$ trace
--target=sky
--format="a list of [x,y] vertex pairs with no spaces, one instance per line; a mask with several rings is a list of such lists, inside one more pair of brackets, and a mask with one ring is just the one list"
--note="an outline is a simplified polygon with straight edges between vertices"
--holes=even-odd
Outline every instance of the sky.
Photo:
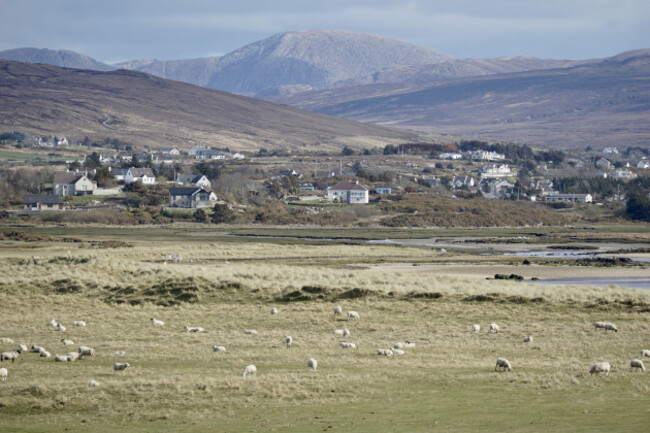
[[560,59],[581,59],[606,57],[633,49],[650,48],[650,0],[318,0],[0,0],[0,50],[29,47],[73,50],[107,63],[138,59],[182,59],[222,55],[248,44],[284,31],[337,29],[363,32],[400,40],[448,54],[458,58],[481,58],[520,55]]

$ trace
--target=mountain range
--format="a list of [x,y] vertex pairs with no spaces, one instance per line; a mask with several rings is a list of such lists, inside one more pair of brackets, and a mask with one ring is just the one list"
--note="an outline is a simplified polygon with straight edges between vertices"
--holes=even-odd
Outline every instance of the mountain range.
[[223,56],[181,60],[135,60],[113,65],[104,65],[85,56],[63,51],[25,49],[21,58],[19,50],[0,52],[0,58],[6,58],[9,52],[14,60],[54,64],[67,67],[103,70],[118,68],[143,72],[165,78],[268,100],[274,102],[355,120],[418,130],[558,147],[627,145],[649,147],[646,120],[649,114],[648,61],[650,50],[639,50],[604,59],[578,60],[561,60],[519,56],[488,59],[457,59],[442,53],[380,36],[337,30],[321,30],[280,33],[245,46]]

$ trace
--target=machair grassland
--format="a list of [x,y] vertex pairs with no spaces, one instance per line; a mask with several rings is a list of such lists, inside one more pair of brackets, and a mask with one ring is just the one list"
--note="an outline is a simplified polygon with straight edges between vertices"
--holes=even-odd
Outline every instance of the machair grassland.
[[[2,362],[9,371],[7,382],[0,382],[0,431],[273,431],[294,432],[317,431],[643,431],[650,416],[650,375],[630,371],[629,362],[650,346],[650,294],[638,289],[546,286],[425,272],[401,272],[367,265],[371,263],[418,263],[440,260],[443,253],[431,249],[371,245],[319,245],[213,241],[209,236],[176,238],[157,232],[148,239],[144,234],[128,247],[93,249],[88,242],[64,242],[60,239],[29,242],[11,240],[0,242],[0,337],[11,337],[15,344],[0,344],[1,351],[14,350],[19,343],[42,345],[54,355],[83,344],[97,349],[95,358],[60,364],[32,353],[22,353],[14,364]],[[417,343],[402,356],[379,357],[374,350],[407,340]],[[362,320],[356,324],[333,318],[334,305],[360,312]],[[341,349],[332,330],[348,327],[357,350]],[[589,376],[589,367],[598,360],[612,363],[611,376]],[[595,332],[592,323],[598,319],[617,323],[619,333]],[[496,357],[509,358],[513,372],[494,373]],[[241,374],[245,365],[256,364],[258,377],[244,379]],[[125,374],[111,372],[114,362],[130,362]],[[45,325],[54,318],[68,328],[60,333]],[[185,325],[205,327],[206,333],[183,333]],[[306,366],[309,356],[318,359],[318,371],[312,372]],[[102,239],[128,241],[110,229]],[[501,325],[499,334],[487,334],[490,321]],[[212,344],[227,346],[226,353],[212,353]],[[283,344],[286,334],[295,338],[291,350]],[[71,327],[72,320],[86,320],[88,327]],[[163,328],[150,325],[152,316],[165,322]],[[76,346],[63,346],[61,337],[75,340]],[[471,332],[473,322],[483,326],[480,334]],[[258,335],[243,335],[242,329],[257,329]],[[92,378],[101,384],[96,389],[86,386]],[[169,255],[181,255],[181,261],[167,261]],[[534,337],[533,343],[522,343],[528,333]],[[268,313],[273,305],[280,311],[275,317]],[[126,351],[124,358],[113,355],[118,350]]]

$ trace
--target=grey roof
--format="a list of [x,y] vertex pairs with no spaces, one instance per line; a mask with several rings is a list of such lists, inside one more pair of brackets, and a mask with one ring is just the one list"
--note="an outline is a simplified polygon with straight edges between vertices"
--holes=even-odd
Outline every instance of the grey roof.
[[54,174],[53,183],[56,184],[73,184],[77,182],[81,177],[86,175],[84,173],[68,172],[60,172]]
[[24,204],[34,204],[38,203],[45,204],[61,204],[65,203],[58,196],[47,194],[24,194]]
[[173,187],[169,189],[169,194],[172,196],[191,196],[201,192],[205,192],[207,193],[208,192],[199,187]]
[[128,170],[129,169],[123,168],[113,168],[111,171],[111,173],[115,176],[121,175],[119,176],[125,176]]
[[364,186],[360,184],[357,182],[346,181],[342,181],[329,188],[331,190],[356,190],[367,191],[368,189]]
[[135,177],[141,177],[145,175],[148,177],[155,177],[151,168],[130,168],[131,174]]
[[177,174],[176,182],[185,183],[190,183],[192,184],[197,182],[205,175],[201,174]]

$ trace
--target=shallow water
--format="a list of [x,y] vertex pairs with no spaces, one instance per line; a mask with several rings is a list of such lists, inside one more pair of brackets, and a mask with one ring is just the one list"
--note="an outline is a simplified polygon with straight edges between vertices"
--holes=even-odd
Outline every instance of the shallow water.
[[650,290],[650,276],[646,277],[577,277],[552,279],[526,280],[527,283],[562,285],[580,285],[601,286],[605,287],[611,285],[633,288]]

